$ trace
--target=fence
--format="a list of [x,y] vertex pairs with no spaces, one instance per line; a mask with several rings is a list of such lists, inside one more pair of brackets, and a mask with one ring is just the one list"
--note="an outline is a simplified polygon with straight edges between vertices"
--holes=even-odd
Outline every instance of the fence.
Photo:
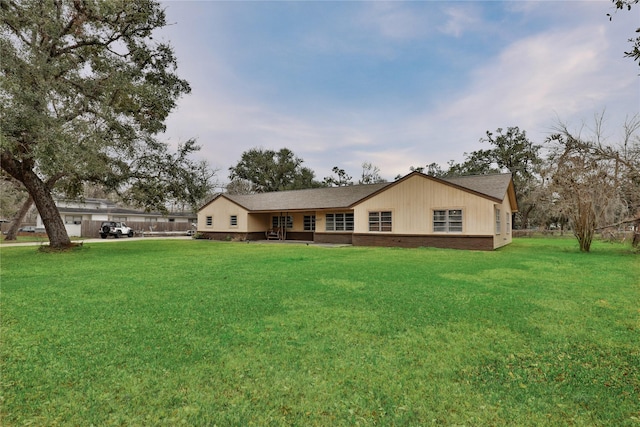
[[[186,232],[192,229],[191,223],[187,222],[133,222],[127,221],[126,225],[133,229],[136,235],[141,235],[144,233],[169,233]],[[82,221],[81,228],[81,235],[85,237],[98,237],[100,228],[103,221]]]
[[[604,229],[598,229],[594,237],[613,242],[640,241],[640,232],[635,232],[632,230],[622,231],[611,228]],[[512,236],[517,237],[553,236],[564,236],[573,237],[573,230],[545,230],[521,229],[519,230],[512,230]]]

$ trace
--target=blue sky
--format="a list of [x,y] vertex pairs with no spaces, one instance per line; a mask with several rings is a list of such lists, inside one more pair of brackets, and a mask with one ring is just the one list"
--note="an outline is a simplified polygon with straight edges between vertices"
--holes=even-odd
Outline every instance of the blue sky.
[[[385,179],[408,173],[410,166],[463,161],[464,153],[488,147],[478,141],[489,131],[518,125],[534,143],[542,143],[559,119],[577,129],[593,122],[593,117],[605,110],[610,140],[614,143],[626,117],[640,112],[640,70],[636,63],[622,55],[640,23],[640,9],[615,12],[611,1],[527,1],[297,2],[173,1],[163,1],[169,25],[157,37],[172,44],[179,60],[178,74],[190,82],[193,92],[181,99],[168,121],[164,138],[174,145],[195,136],[202,148],[199,155],[219,170],[218,180],[227,182],[228,168],[236,164],[243,152],[252,148],[274,149],[289,148],[322,180],[336,165],[358,178],[365,160],[379,167]],[[614,14],[612,23],[605,14]]]

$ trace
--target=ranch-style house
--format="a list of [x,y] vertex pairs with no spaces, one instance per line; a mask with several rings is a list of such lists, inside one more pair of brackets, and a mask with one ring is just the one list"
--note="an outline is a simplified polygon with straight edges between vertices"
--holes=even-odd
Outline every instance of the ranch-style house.
[[518,210],[513,182],[511,174],[500,174],[437,178],[417,172],[413,172],[394,182],[240,195],[219,194],[198,210],[197,230],[200,235],[213,240],[259,240],[272,239],[309,241],[317,243],[339,243],[360,246],[433,247],[463,249],[492,250],[511,243],[512,214]]

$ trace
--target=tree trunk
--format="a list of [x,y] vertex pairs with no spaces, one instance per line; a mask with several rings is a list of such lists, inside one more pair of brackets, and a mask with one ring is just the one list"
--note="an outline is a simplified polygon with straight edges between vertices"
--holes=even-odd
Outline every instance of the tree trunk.
[[589,252],[595,229],[595,224],[596,220],[591,201],[585,202],[578,202],[577,211],[574,215],[574,235],[578,240],[581,252]]
[[[33,198],[30,194],[18,212],[16,214],[13,219],[11,226],[6,235],[5,240],[16,240],[18,231],[22,222],[23,222],[25,217],[31,208],[33,204]],[[58,174],[48,179],[45,184],[49,192],[58,180],[64,175]]]
[[19,211],[15,214],[14,218],[5,238],[5,240],[16,240],[18,231],[23,220],[33,204],[33,198],[29,195],[21,207]]
[[[529,227],[528,222],[528,218],[532,210],[534,209],[535,205],[531,204],[529,205],[528,205],[526,209],[521,212],[521,215],[520,220],[521,218],[520,228],[524,229],[528,229]],[[513,222],[515,219],[515,213],[512,220]]]
[[71,242],[63,222],[51,193],[51,187],[62,175],[49,179],[46,183],[42,181],[34,171],[32,162],[26,160],[20,161],[13,156],[9,151],[2,151],[0,154],[2,169],[14,178],[23,184],[30,196],[33,200],[43,221],[49,240],[51,248],[58,249],[63,249],[71,246]]
[[44,224],[49,239],[50,247],[56,249],[62,249],[71,246],[71,242],[61,217],[53,199],[50,188],[31,170],[23,172],[23,183],[30,195],[33,199]]

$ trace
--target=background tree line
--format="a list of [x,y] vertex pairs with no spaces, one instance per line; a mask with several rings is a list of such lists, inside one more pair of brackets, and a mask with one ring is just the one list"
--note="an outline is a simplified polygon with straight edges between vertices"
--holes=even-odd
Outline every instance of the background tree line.
[[571,131],[567,124],[560,122],[555,126],[555,132],[546,139],[543,144],[535,144],[528,139],[525,132],[517,127],[511,127],[506,130],[497,129],[495,133],[487,131],[486,136],[479,142],[489,144],[490,148],[467,153],[462,163],[450,162],[445,170],[435,163],[411,168],[438,177],[508,172],[512,173],[519,208],[519,212],[514,215],[513,223],[515,228],[570,228],[578,240],[581,251],[589,251],[594,233],[608,227],[627,227],[640,224],[640,116],[636,115],[626,120],[617,139],[606,138],[605,113],[595,117],[591,126],[584,125],[577,131]]
[[[541,144],[534,144],[519,127],[499,128],[494,132],[488,131],[480,141],[486,148],[464,154],[464,160],[460,163],[450,161],[445,168],[436,163],[410,167],[408,171],[416,171],[439,178],[467,175],[481,175],[499,173],[512,173],[519,209],[512,221],[515,228],[570,228],[578,240],[581,250],[589,251],[594,232],[603,227],[629,225],[640,217],[640,117],[634,116],[624,123],[620,139],[612,141],[605,137],[605,113],[595,117],[592,126],[584,126],[577,132],[571,131],[566,124],[558,122],[554,133]],[[286,147],[278,151],[254,148],[243,153],[241,160],[229,169],[230,184],[226,187],[229,193],[238,194],[384,182],[380,175],[380,169],[370,162],[362,163],[361,177],[357,182],[343,169],[337,166],[332,168],[332,174],[320,181],[315,179],[315,172],[301,165],[305,162]]]

